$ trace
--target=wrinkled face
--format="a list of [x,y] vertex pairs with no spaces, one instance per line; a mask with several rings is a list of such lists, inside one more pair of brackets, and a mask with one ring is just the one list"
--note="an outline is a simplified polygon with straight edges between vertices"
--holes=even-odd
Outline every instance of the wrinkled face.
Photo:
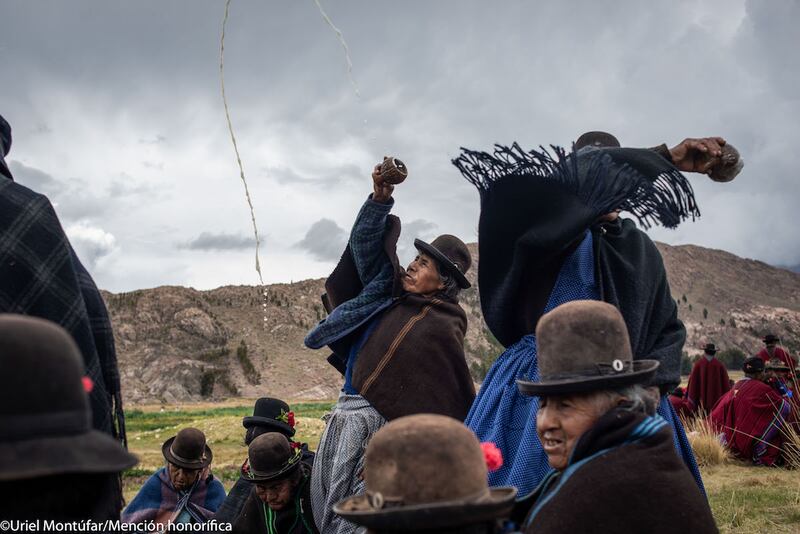
[[562,470],[566,468],[570,457],[580,436],[592,427],[599,417],[608,411],[612,403],[606,395],[590,394],[588,395],[555,396],[541,397],[540,406],[536,416],[537,433],[547,455],[550,466],[557,470]]
[[410,263],[402,280],[403,289],[408,292],[413,293],[420,294],[428,296],[445,287],[440,278],[435,260],[424,253],[420,252],[415,259]]
[[294,480],[290,478],[272,482],[257,483],[255,489],[257,496],[268,506],[274,511],[280,510],[291,504],[296,484]]
[[168,469],[170,480],[177,491],[186,491],[194,484],[200,475],[201,469],[189,469],[181,467],[171,463],[168,463]]

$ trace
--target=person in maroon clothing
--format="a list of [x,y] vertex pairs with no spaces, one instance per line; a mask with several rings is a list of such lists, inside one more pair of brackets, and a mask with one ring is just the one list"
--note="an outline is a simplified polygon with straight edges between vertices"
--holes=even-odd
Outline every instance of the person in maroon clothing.
[[685,388],[677,387],[669,394],[668,399],[672,405],[674,410],[680,417],[687,418],[692,416],[692,411],[685,392]]
[[761,340],[765,343],[765,347],[756,355],[768,364],[771,359],[776,358],[780,359],[783,363],[793,369],[798,363],[785,349],[779,346],[780,340],[775,334],[768,334]]
[[731,389],[728,373],[723,363],[714,357],[718,350],[714,343],[707,343],[703,348],[704,354],[695,362],[691,372],[687,388],[686,396],[691,412],[707,415],[722,396]]
[[790,403],[774,389],[763,382],[765,365],[760,357],[751,357],[744,362],[743,368],[745,378],[737,382],[732,389],[721,398],[711,413],[711,422],[715,429],[722,434],[721,438],[735,456],[758,465],[772,466],[779,462],[784,440],[783,428],[786,424],[791,411]]

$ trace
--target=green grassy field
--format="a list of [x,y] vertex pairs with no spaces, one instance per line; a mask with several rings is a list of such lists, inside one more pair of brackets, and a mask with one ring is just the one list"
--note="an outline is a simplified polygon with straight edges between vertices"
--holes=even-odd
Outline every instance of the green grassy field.
[[[214,404],[198,404],[178,406],[143,406],[126,412],[129,447],[140,459],[139,465],[124,474],[125,498],[130,500],[149,475],[164,464],[161,444],[183,427],[194,426],[205,432],[214,455],[212,469],[228,490],[238,477],[239,467],[246,457],[246,448],[243,442],[244,430],[241,424],[242,417],[252,414],[252,401],[242,399]],[[734,462],[703,469],[703,475],[713,513],[722,533],[752,533],[773,532],[800,533],[800,477],[797,472],[780,469],[758,468]],[[297,419],[297,439],[316,449],[324,426],[321,417],[331,408],[333,401],[325,402],[301,402],[291,404]]]

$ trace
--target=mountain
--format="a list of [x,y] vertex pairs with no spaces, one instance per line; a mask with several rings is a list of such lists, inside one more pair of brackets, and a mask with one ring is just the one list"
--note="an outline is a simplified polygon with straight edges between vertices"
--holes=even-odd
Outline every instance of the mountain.
[[[304,334],[325,315],[320,300],[324,279],[266,286],[265,291],[253,286],[227,286],[207,291],[171,286],[115,294],[103,292],[114,326],[124,397],[128,403],[159,402],[179,402],[235,396],[253,397],[266,395],[295,399],[335,399],[343,379],[326,361],[327,350],[312,351],[303,346]],[[673,294],[688,332],[686,350],[691,354],[699,353],[700,344],[709,340],[723,348],[736,347],[751,355],[761,346],[760,338],[769,331],[778,334],[793,353],[800,349],[800,274],[720,251],[690,245],[672,246],[659,243]],[[476,279],[478,256],[476,244],[470,245],[475,261],[469,277],[474,287],[461,293],[461,303],[470,321],[465,346],[472,372],[478,381],[503,349],[488,331],[481,318]]]

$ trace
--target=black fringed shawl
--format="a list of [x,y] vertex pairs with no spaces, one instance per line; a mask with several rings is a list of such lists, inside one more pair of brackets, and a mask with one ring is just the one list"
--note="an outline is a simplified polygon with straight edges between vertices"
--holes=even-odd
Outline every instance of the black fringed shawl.
[[690,182],[669,162],[652,150],[621,148],[586,148],[568,155],[561,148],[553,147],[555,159],[546,150],[525,152],[515,143],[511,147],[497,146],[493,154],[462,149],[463,154],[453,161],[465,177],[478,188],[481,198],[481,213],[479,225],[479,286],[482,310],[487,324],[494,335],[506,347],[533,331],[545,307],[563,262],[576,247],[587,229],[592,229],[594,239],[595,275],[601,299],[618,307],[626,321],[635,357],[657,359],[662,363],[653,383],[665,388],[679,382],[679,364],[686,331],[677,317],[677,307],[670,293],[661,256],[652,241],[629,220],[597,224],[598,217],[618,209],[631,212],[645,228],[656,222],[673,229],[682,219],[699,216]]

